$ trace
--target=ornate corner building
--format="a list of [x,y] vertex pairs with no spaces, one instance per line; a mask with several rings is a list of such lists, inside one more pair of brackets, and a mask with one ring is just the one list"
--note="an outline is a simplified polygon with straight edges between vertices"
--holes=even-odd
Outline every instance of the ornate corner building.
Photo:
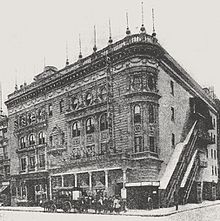
[[105,192],[109,195],[119,195],[127,200],[128,208],[146,209],[148,195],[152,197],[154,208],[173,205],[174,193],[178,192],[183,203],[192,202],[200,202],[204,199],[215,199],[218,179],[217,140],[217,125],[218,113],[215,101],[211,98],[209,90],[203,90],[166,51],[158,42],[155,35],[149,35],[143,31],[139,34],[132,35],[128,31],[126,37],[115,43],[109,42],[108,46],[101,50],[93,52],[90,56],[84,58],[80,56],[78,61],[59,70],[52,66],[46,66],[43,72],[37,75],[32,83],[21,87],[8,96],[6,103],[8,110],[8,125],[11,166],[11,195],[12,205],[29,203],[38,204],[41,199],[52,198],[55,191],[61,187],[70,187],[75,186],[83,188],[87,194],[95,194],[99,191]]

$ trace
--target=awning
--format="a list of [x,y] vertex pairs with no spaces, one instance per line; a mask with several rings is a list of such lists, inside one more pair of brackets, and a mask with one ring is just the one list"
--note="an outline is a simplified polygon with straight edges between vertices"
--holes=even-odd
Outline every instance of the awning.
[[127,187],[131,187],[144,186],[159,186],[160,184],[160,182],[158,181],[152,181],[154,182],[150,181],[145,181],[147,182],[143,182],[129,183],[125,183],[126,188]]

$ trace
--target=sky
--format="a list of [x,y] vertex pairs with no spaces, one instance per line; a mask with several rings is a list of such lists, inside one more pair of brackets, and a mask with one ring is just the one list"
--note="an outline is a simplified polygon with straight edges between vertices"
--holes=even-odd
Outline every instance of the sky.
[[[126,12],[128,12],[129,22],[129,26],[132,33],[138,33],[141,25],[141,0],[29,0],[0,0],[0,79],[3,96],[3,101],[7,100],[7,95],[14,91],[15,81],[19,86],[25,82],[31,83],[34,76],[43,71],[44,64],[55,66],[59,69],[64,67],[67,53],[71,64],[77,60],[79,53],[79,33],[81,37],[83,57],[92,53],[93,43],[93,35],[94,25],[96,26],[97,44],[99,50],[107,45],[109,30],[108,24],[110,18],[112,36],[114,41],[119,40],[125,36],[126,26]],[[147,33],[152,34],[152,22],[151,11],[154,7],[155,19],[155,25],[158,41],[169,53],[201,86],[214,86],[216,95],[220,98],[220,73],[219,66],[220,58],[219,54],[220,50],[220,0],[143,0],[144,10],[144,21]],[[3,109],[6,113],[6,108],[4,104]]]

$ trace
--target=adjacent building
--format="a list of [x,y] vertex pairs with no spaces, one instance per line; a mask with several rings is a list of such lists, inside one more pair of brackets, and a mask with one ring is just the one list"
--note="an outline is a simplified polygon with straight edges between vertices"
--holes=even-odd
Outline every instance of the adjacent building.
[[154,209],[160,206],[172,206],[176,191],[181,197],[182,203],[193,202],[200,202],[204,199],[215,199],[218,179],[217,140],[218,140],[217,125],[218,114],[215,102],[208,94],[209,90],[204,90],[190,76],[168,53],[158,42],[155,33],[151,35],[146,34],[143,24],[139,34],[131,34],[128,27],[124,38],[114,43],[110,37],[107,47],[99,51],[95,46],[92,54],[84,58],[80,55],[78,61],[72,64],[67,63],[63,69],[59,70],[52,66],[46,66],[43,72],[37,75],[31,84],[22,86],[9,95],[6,103],[8,110],[8,138],[10,150],[11,186],[12,204],[38,204],[41,199],[52,198],[55,191],[61,187],[77,186],[82,188],[88,194],[94,194],[101,191],[110,195],[119,195],[127,200],[127,207],[142,209],[146,208],[148,195],[152,197]]

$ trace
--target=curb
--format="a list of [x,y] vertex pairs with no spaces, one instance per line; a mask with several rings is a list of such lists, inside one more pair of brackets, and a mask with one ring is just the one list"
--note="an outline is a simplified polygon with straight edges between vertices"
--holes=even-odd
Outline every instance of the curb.
[[[88,214],[99,215],[118,215],[125,216],[148,217],[162,217],[169,216],[173,215],[177,213],[181,213],[189,211],[193,211],[194,210],[203,208],[208,207],[217,206],[215,205],[220,205],[220,202],[217,203],[208,205],[203,205],[196,207],[183,210],[174,211],[162,214],[128,214],[125,212],[124,214],[123,212],[119,214],[100,214],[90,213]],[[14,208],[13,209],[7,208],[0,208],[0,211],[10,211],[27,212],[34,212],[47,213],[42,210],[38,210],[26,209],[22,210]],[[59,212],[57,213],[61,213],[63,212]],[[69,214],[73,214],[75,213],[71,213]],[[86,215],[85,213],[84,215]]]

